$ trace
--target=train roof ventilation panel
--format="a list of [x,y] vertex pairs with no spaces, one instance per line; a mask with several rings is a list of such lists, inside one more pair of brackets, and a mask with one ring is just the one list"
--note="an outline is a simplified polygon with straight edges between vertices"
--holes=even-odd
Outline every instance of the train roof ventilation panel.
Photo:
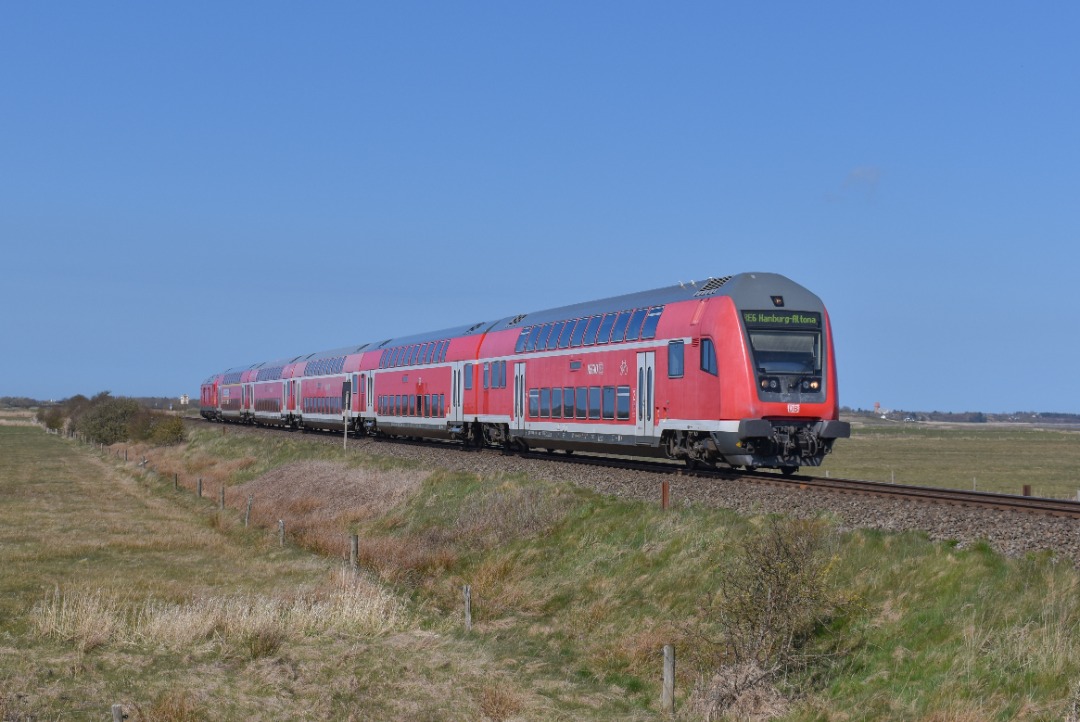
[[508,327],[514,326],[518,324],[527,317],[528,314],[521,314],[516,316],[508,322]]
[[732,278],[732,275],[720,278],[709,278],[705,284],[693,295],[696,297],[702,297],[712,295]]
[[465,333],[467,334],[472,333],[485,325],[483,321],[479,323],[475,324],[468,329]]

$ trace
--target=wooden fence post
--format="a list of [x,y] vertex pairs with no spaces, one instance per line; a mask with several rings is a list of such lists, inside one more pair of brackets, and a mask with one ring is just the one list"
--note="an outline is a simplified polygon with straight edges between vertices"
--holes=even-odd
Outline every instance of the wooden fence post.
[[358,535],[354,534],[350,538],[350,567],[354,573],[358,571]]
[[667,480],[663,480],[661,484],[661,505],[663,510],[668,510],[670,505],[670,482]]
[[285,547],[285,524],[284,520],[279,520],[279,538],[280,546]]
[[675,672],[675,655],[673,645],[669,644],[663,646],[663,684],[661,702],[661,708],[663,712],[670,713],[674,713],[674,694]]
[[471,632],[472,624],[471,599],[471,585],[464,585],[463,590],[465,610],[465,628],[467,632]]
[[1022,495],[1029,497],[1033,494],[1032,493],[1031,485],[1025,484],[1022,489]]
[[251,511],[253,502],[253,495],[249,495],[244,519],[244,524],[245,528],[249,527]]
[[202,498],[202,490],[203,486],[201,477],[199,477],[197,483],[197,494],[198,498]]
[[178,473],[174,473],[174,491],[179,489],[178,488]]
[[113,704],[111,710],[112,718],[113,722],[123,722],[125,715],[124,716],[122,705],[118,704]]
[[220,488],[220,492],[219,507],[221,510],[225,510],[225,488],[223,483]]

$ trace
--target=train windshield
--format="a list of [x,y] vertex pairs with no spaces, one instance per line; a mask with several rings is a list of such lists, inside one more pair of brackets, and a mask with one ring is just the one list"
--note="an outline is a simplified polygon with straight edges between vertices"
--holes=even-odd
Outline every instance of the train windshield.
[[771,330],[750,330],[749,334],[754,355],[755,365],[761,374],[819,374],[821,369],[820,332],[775,331]]

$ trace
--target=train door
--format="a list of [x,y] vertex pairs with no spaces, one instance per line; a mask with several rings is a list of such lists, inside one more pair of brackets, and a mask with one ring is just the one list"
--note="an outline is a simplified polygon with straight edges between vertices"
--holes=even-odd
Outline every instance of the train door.
[[374,412],[375,397],[374,394],[374,374],[367,376],[367,410],[369,413]]
[[449,420],[452,422],[461,422],[463,418],[464,388],[464,368],[465,364],[462,362],[451,362],[452,377],[451,398],[451,415]]
[[650,443],[649,439],[655,435],[656,420],[654,414],[655,364],[655,351],[637,353],[637,401],[636,434],[638,438],[638,443]]
[[526,362],[516,362],[514,368],[514,406],[513,413],[514,429],[519,430],[525,430],[526,404],[526,383],[525,379],[526,371]]
[[302,389],[300,379],[293,379],[293,401],[295,405],[295,413],[298,415],[302,415]]
[[289,380],[283,381],[281,386],[282,390],[282,397],[279,411],[284,415],[288,408],[288,398]]

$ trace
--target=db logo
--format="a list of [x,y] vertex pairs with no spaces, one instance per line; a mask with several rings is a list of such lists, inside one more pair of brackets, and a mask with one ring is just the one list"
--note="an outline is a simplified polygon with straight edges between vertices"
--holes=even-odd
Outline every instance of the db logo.
[[800,412],[800,404],[788,404],[787,408],[789,413],[796,414]]

